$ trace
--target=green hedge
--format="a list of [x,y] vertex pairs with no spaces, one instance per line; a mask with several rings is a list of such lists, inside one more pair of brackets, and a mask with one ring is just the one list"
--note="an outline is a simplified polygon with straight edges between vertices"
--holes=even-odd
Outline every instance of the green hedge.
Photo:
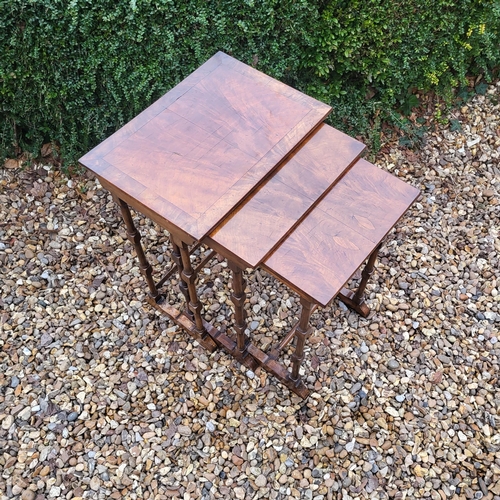
[[60,144],[63,157],[70,162],[109,135],[177,83],[219,49],[334,106],[333,124],[357,133],[366,132],[373,114],[402,105],[415,89],[434,89],[443,94],[464,83],[466,74],[482,72],[487,74],[500,62],[500,3],[495,0],[131,0],[0,0],[0,93],[1,99],[0,154],[13,154],[15,147],[37,152],[42,144],[51,141]]

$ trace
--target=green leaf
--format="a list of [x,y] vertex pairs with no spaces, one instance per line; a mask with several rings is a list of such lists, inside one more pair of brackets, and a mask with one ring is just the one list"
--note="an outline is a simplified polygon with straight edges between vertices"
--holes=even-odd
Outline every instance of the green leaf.
[[420,105],[420,100],[413,94],[408,94],[403,104],[402,109],[403,113],[406,115],[410,115],[412,111],[412,109]]
[[475,88],[475,92],[479,95],[485,95],[488,88],[488,85],[485,83],[479,83]]
[[450,119],[450,131],[453,132],[462,130],[462,126],[459,120],[457,119]]

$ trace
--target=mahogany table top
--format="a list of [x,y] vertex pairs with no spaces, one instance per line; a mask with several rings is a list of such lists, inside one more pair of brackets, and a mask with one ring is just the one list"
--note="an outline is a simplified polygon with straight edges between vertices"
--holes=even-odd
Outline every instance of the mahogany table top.
[[80,163],[97,174],[103,185],[171,231],[181,235],[184,240],[200,240],[278,166],[281,161],[330,113],[330,107],[246,65],[220,51],[179,84],[122,128],[80,159]]
[[341,290],[343,286],[382,240],[420,194],[419,190],[362,159],[353,165],[335,186],[264,263],[262,266],[281,279],[293,289],[323,306],[327,305]]

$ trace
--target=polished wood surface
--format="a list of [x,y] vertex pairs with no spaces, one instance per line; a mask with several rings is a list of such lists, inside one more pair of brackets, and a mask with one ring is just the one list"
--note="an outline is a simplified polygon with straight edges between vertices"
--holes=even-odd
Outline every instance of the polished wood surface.
[[242,265],[246,267],[257,267],[307,214],[359,157],[365,146],[360,142],[325,124],[321,124],[317,131],[305,141],[297,151],[287,159],[266,183],[213,231],[206,240],[209,245],[225,255],[230,255]]
[[340,292],[343,286],[371,253],[418,196],[418,190],[362,159],[352,167],[330,192],[262,265],[273,274],[284,281],[301,295],[325,306]]
[[204,236],[272,172],[280,163],[330,112],[330,107],[291,88],[224,54],[219,52],[186,79],[104,142],[80,159],[80,163],[96,173],[106,187],[117,192],[128,203],[136,202],[139,210],[144,207],[162,220],[166,229],[185,233],[195,240],[199,240]]

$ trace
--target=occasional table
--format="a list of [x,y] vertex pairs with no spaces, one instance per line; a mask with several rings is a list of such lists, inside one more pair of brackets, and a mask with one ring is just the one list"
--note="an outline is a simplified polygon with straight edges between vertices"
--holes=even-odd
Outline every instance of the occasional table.
[[[306,340],[313,331],[308,322],[316,305],[325,306],[336,297],[365,317],[370,312],[363,299],[365,287],[374,267],[381,241],[419,195],[418,190],[359,157],[365,148],[362,143],[323,123],[332,108],[269,77],[223,53],[219,52],[174,88],[110,137],[80,159],[81,164],[95,173],[104,187],[110,191],[120,208],[149,290],[148,301],[211,352],[220,347],[253,371],[262,366],[303,399],[310,393],[299,375]],[[255,346],[246,332],[244,269],[262,267],[300,295],[302,308],[299,321],[280,341],[265,352]],[[226,258],[232,273],[233,291],[231,297],[235,311],[234,336],[223,332],[204,320],[196,286],[197,273],[216,252]],[[130,212],[129,206],[149,217],[169,232],[172,249],[173,266],[159,281],[155,281]],[[165,300],[165,285],[175,271],[180,277],[180,288],[185,298],[185,307],[180,311]],[[295,339],[290,371],[279,361],[280,351]],[[202,244],[213,250],[195,269],[190,256]],[[357,291],[346,290],[343,286],[366,260]]]

